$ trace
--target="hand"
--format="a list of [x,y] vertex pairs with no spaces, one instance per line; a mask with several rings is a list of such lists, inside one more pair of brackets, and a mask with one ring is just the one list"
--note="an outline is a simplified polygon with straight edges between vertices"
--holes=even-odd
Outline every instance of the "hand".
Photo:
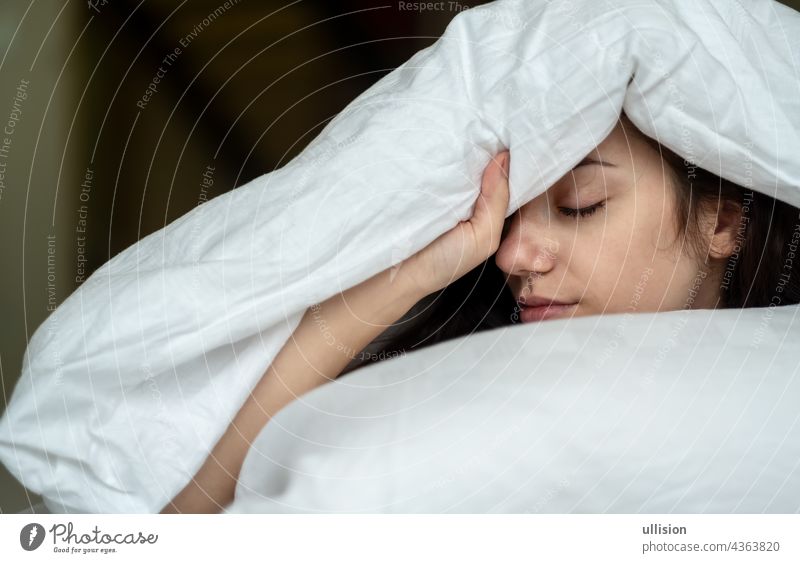
[[414,289],[419,291],[422,295],[428,295],[445,287],[481,264],[497,251],[499,246],[507,207],[509,200],[508,175],[510,154],[507,150],[499,153],[488,164],[483,173],[481,191],[475,203],[472,218],[462,222],[395,267],[397,275],[405,277]]

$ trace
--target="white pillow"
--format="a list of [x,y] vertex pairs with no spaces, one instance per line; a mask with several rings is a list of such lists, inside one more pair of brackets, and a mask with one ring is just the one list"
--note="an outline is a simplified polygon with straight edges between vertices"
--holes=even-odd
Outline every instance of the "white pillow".
[[276,415],[259,434],[245,459],[235,499],[225,512],[329,512],[754,513],[794,513],[800,510],[800,379],[796,342],[800,341],[800,305],[771,308],[681,311],[581,317],[506,327],[463,337],[358,370],[299,398]]
[[287,165],[200,206],[122,252],[100,268],[35,331],[24,357],[22,374],[0,424],[0,460],[26,487],[42,495],[50,507],[82,512],[156,512],[194,476],[254,386],[297,325],[306,308],[360,282],[416,252],[471,213],[485,165],[503,146],[511,149],[509,214],[544,191],[609,134],[623,107],[636,125],[686,157],[731,179],[800,206],[800,101],[796,68],[800,19],[797,13],[769,0],[741,4],[724,0],[619,0],[612,5],[594,1],[503,0],[457,14],[440,40],[420,52],[358,97],[296,158]]

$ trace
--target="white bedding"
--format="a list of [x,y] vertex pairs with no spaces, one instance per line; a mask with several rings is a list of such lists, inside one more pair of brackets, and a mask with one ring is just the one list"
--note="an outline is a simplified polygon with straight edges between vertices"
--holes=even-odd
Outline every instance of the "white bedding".
[[364,368],[317,389],[284,408],[260,433],[247,455],[230,513],[252,512],[619,513],[791,513],[800,511],[800,374],[796,343],[800,341],[800,305],[781,307],[596,316],[511,326],[460,338]]
[[[687,158],[730,179],[800,207],[800,98],[798,90],[800,15],[770,0],[741,3],[724,0],[639,0],[550,2],[545,0],[502,0],[457,14],[442,37],[358,97],[293,161],[201,206],[135,244],[102,266],[35,331],[25,354],[22,374],[0,423],[0,461],[29,489],[40,494],[54,510],[85,512],[156,512],[192,478],[308,307],[403,260],[470,215],[488,158],[506,146],[511,152],[509,214],[544,191],[607,136],[622,108],[639,128]],[[572,481],[571,494],[578,496],[584,481]],[[579,380],[592,381],[592,372],[575,373]],[[521,475],[508,474],[506,487]],[[537,449],[549,459],[557,452]],[[770,360],[759,351],[760,364]]]

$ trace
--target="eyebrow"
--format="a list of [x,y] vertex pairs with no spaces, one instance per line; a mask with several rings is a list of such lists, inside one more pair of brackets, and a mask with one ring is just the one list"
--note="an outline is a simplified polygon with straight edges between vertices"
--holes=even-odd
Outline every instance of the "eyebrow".
[[617,167],[614,164],[601,160],[591,158],[587,156],[573,168],[573,170],[581,166],[591,165],[594,164],[604,166],[613,167]]

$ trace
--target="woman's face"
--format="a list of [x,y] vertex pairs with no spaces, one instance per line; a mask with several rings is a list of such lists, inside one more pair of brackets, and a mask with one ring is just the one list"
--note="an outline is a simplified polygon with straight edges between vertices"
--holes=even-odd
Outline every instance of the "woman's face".
[[[620,125],[579,164],[545,192],[519,209],[506,223],[506,232],[495,257],[496,265],[508,275],[508,287],[520,304],[520,321],[531,322],[557,317],[581,316],[608,313],[668,311],[686,308],[714,308],[720,292],[697,260],[686,255],[688,250],[676,233],[673,188],[658,152],[647,144],[627,120],[624,129]],[[551,301],[572,304],[564,307],[534,306]]]

